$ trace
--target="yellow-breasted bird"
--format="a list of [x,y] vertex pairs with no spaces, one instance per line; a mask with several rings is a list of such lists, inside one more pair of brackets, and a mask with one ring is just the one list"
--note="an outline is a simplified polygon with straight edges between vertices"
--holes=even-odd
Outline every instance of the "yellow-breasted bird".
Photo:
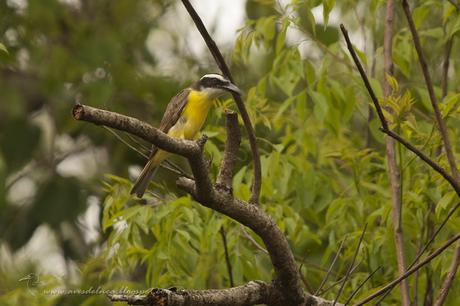
[[[207,117],[210,108],[217,97],[227,92],[241,93],[239,88],[222,75],[218,74],[206,74],[199,80],[189,87],[181,91],[171,99],[160,123],[159,129],[170,136],[183,139],[193,139],[201,129]],[[169,154],[168,152],[154,148],[150,154],[150,158],[131,189],[131,194],[135,194],[141,199],[154,173],[155,169]]]

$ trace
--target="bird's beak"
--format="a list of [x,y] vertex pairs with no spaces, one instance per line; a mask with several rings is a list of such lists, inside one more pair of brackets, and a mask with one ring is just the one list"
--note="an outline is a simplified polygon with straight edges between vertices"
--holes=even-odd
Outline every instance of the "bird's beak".
[[229,83],[229,84],[224,85],[222,88],[232,93],[239,94],[237,95],[242,95],[242,93],[240,89],[235,85],[233,83]]

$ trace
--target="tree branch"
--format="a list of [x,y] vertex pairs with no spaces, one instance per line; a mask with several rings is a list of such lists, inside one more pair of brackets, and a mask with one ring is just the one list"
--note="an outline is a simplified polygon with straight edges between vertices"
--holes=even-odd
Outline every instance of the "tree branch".
[[386,134],[398,141],[415,154],[426,163],[434,170],[444,177],[450,184],[454,189],[460,197],[460,186],[454,178],[443,168],[439,164],[432,160],[426,155],[411,144],[403,138],[394,132],[389,129],[388,124],[383,114],[382,109],[376,96],[373,90],[358,58],[354,50],[350,40],[346,29],[342,23],[340,27],[343,34],[347,43],[347,47],[357,67],[365,86],[369,93],[379,116],[380,121],[382,126],[381,131]]
[[[460,243],[459,243],[453,255],[452,261],[447,275],[442,285],[439,293],[433,306],[441,306],[444,302],[447,297],[449,290],[457,272],[460,261]],[[443,100],[447,95],[448,91],[448,74],[450,61],[450,57],[454,39],[454,35],[447,40],[445,47],[442,75],[441,82],[442,96]],[[460,12],[460,6],[456,5],[457,11]]]
[[206,140],[205,136],[197,141],[189,141],[172,138],[146,123],[134,118],[103,110],[82,105],[76,105],[73,114],[76,119],[104,125],[136,135],[164,150],[187,157],[194,176],[194,180],[182,177],[178,179],[177,185],[192,195],[201,204],[226,215],[240,223],[252,229],[264,242],[275,270],[275,277],[273,285],[277,292],[277,301],[271,301],[270,304],[277,305],[295,305],[317,303],[317,299],[302,290],[300,277],[294,257],[286,238],[277,226],[274,220],[259,207],[234,198],[231,194],[220,192],[214,188],[208,175],[207,164],[202,153],[203,146]]
[[446,154],[451,170],[453,176],[457,182],[460,182],[460,178],[455,159],[449,138],[445,122],[440,111],[437,98],[435,94],[433,85],[421,44],[419,36],[415,26],[407,0],[402,0],[402,4],[403,8],[413,39],[415,48],[417,52],[419,60],[423,74],[427,88],[432,106],[434,111],[437,124],[440,131],[441,136]]
[[[435,239],[446,224],[452,216],[457,210],[460,206],[460,202],[458,202],[449,212],[448,214],[443,221],[439,226],[436,231],[432,234],[430,238],[426,243],[421,250],[418,251],[417,255],[408,268],[412,268],[415,264],[417,264],[419,260],[423,255],[428,248],[434,241]],[[390,288],[385,295],[377,302],[379,302],[384,299],[384,298],[391,290]]]
[[[458,196],[460,196],[460,186],[455,176],[456,168],[452,167],[453,177],[443,168],[400,136],[389,129],[387,122],[384,116],[380,105],[370,84],[350,41],[346,28],[341,23],[340,27],[346,41],[348,49],[360,73],[366,87],[377,110],[382,126],[381,131],[398,141],[415,154],[431,167],[445,178],[455,190]],[[448,275],[442,287],[441,292],[440,299],[445,299],[445,298],[453,280],[459,264],[460,252],[460,242],[454,255],[453,261],[449,270]],[[403,4],[405,8],[406,16],[408,8],[407,1],[403,0]],[[431,80],[428,73],[428,78],[426,78],[428,87],[431,83],[431,89],[432,85]],[[413,25],[413,29],[416,33],[412,18],[408,16],[409,23]],[[426,62],[422,67],[424,74],[427,72]],[[415,45],[421,49],[417,34],[416,36],[418,41]],[[445,123],[440,116],[439,126]],[[410,271],[416,272],[412,268],[403,275],[405,275]],[[445,146],[446,152],[447,152],[450,146]],[[438,108],[436,103],[432,103],[434,107]],[[376,296],[386,293],[384,291]],[[450,145],[448,138],[446,142]],[[436,98],[433,91],[434,100]],[[405,277],[399,279],[403,280]],[[441,130],[441,136],[443,133]],[[416,40],[414,36],[414,41]],[[377,292],[380,292],[382,289]]]
[[351,272],[354,266],[355,261],[359,252],[360,247],[364,237],[367,227],[367,222],[364,227],[360,236],[358,244],[355,250],[355,252],[351,262],[348,268],[343,281],[337,293],[332,306],[335,306],[337,301],[341,294],[346,282],[351,274]]
[[441,306],[443,305],[455,278],[460,262],[460,243],[458,243],[457,247],[453,255],[451,264],[448,271],[447,275],[440,289],[437,297],[433,305],[436,306]]
[[295,260],[286,238],[276,225],[275,221],[256,205],[249,205],[243,201],[233,198],[230,194],[217,192],[213,190],[209,197],[204,198],[197,191],[194,181],[184,178],[180,178],[177,183],[178,186],[192,195],[198,202],[207,207],[213,209],[230,217],[242,224],[250,228],[258,235],[262,238],[268,252],[276,274],[275,283],[280,285],[282,292],[290,292],[288,297],[289,303],[294,305],[302,303],[303,295],[300,285],[300,276],[297,269]]
[[373,275],[381,269],[382,269],[382,266],[379,266],[366,277],[358,286],[352,293],[347,300],[344,305],[346,306],[349,305],[349,304],[353,298],[365,284],[365,283],[371,279]]
[[[279,294],[273,284],[260,281],[251,281],[244,285],[225,289],[194,290],[161,289],[157,288],[153,289],[146,295],[138,295],[130,296],[122,294],[107,295],[112,302],[125,302],[131,305],[168,306],[186,306],[190,305],[211,306],[248,306],[258,304],[266,304],[273,305],[273,301],[279,300]],[[307,301],[306,305],[325,306],[330,306],[331,302],[318,297],[312,296]]]
[[[236,103],[244,123],[248,136],[252,153],[254,168],[254,180],[252,186],[252,193],[249,203],[258,204],[261,186],[261,166],[259,153],[254,130],[247,111],[241,96],[232,92],[233,98]],[[201,19],[191,4],[188,0],[182,0],[182,2],[191,17],[204,40],[208,48],[215,60],[222,73],[233,83],[234,83],[231,73],[218,47],[206,29]]]
[[356,306],[364,305],[375,298],[383,294],[397,285],[403,280],[408,277],[412,274],[417,271],[432,260],[438,256],[446,249],[451,245],[460,239],[460,234],[453,237],[436,250],[433,252],[422,261],[407,271],[402,275],[382,288],[372,294],[364,299],[353,305]]
[[344,237],[340,244],[339,248],[336,253],[327,271],[327,272],[320,285],[315,292],[315,295],[319,294],[319,293],[327,281],[327,280],[331,273],[336,261],[337,261],[338,258],[344,245],[346,238],[347,237]]
[[261,281],[252,281],[241,286],[217,290],[183,290],[161,289],[153,289],[146,295],[129,296],[125,295],[109,295],[111,302],[125,302],[131,305],[136,305],[165,306],[172,305],[176,306],[185,305],[203,305],[215,306],[219,305],[240,306],[259,304],[266,303],[270,300],[273,289],[272,285]]
[[377,98],[373,90],[369,90],[369,88],[372,88],[368,79],[365,71],[360,62],[358,57],[353,48],[353,46],[349,38],[348,33],[346,29],[342,23],[340,27],[346,41],[347,47],[356,65],[364,83],[366,88],[368,89],[368,92],[375,107],[383,129],[388,130],[389,129],[388,124],[383,114],[382,108],[381,108]]
[[226,125],[227,137],[225,145],[224,156],[222,160],[220,166],[220,170],[216,182],[216,188],[231,193],[232,191],[232,185],[233,173],[234,167],[236,163],[238,150],[240,146],[241,136],[239,127],[238,122],[238,115],[234,112],[226,110],[225,114],[226,116]]
[[156,128],[144,122],[137,119],[112,112],[84,105],[78,104],[74,106],[72,111],[73,117],[77,120],[87,121],[98,125],[102,125],[130,133],[143,139],[150,143],[154,143],[161,149],[174,153],[185,156],[199,155],[201,150],[197,143],[193,141],[179,139],[170,137]]
[[220,229],[220,232],[223,244],[224,249],[224,253],[227,267],[227,269],[229,276],[229,282],[231,287],[234,287],[234,283],[233,276],[232,267],[229,254],[228,251],[228,246],[226,237],[226,233],[224,228],[223,225]]
[[[445,122],[439,109],[437,98],[435,94],[431,78],[420,41],[407,0],[402,0],[402,5],[413,39],[429,94],[431,103],[434,110],[436,121],[438,125],[443,143],[448,162],[450,166],[451,172],[456,182],[460,183],[460,176],[457,167],[453,151],[448,134],[447,128]],[[436,306],[442,305],[443,301],[445,300],[454,279],[460,263],[460,243],[459,243],[455,252],[447,275],[441,287],[439,296],[435,302]],[[447,52],[446,57],[445,67],[446,73],[448,68],[448,53]],[[447,90],[447,77],[446,75],[445,85]],[[450,49],[445,51],[450,53]],[[452,42],[448,40],[448,44]]]
[[[401,177],[396,158],[395,149],[395,140],[390,137],[385,137],[386,151],[388,166],[388,172],[391,190],[393,225],[395,249],[397,264],[399,275],[401,275],[406,271],[406,267],[404,247],[404,239],[402,221],[402,193],[400,181]],[[384,57],[384,93],[385,97],[390,97],[392,93],[391,87],[387,79],[387,75],[393,77],[393,65],[392,52],[393,34],[394,12],[394,0],[388,0],[386,6],[386,15],[384,33],[384,45],[383,49]],[[410,300],[409,289],[407,281],[403,280],[400,285],[402,306],[410,306]],[[388,111],[393,112],[390,108]]]
[[415,154],[426,163],[433,169],[444,177],[450,184],[454,189],[460,197],[460,186],[455,180],[447,171],[447,170],[443,168],[437,163],[432,160],[422,152],[416,148],[406,140],[397,134],[390,130],[385,130],[382,128],[382,132],[386,134],[395,139]]

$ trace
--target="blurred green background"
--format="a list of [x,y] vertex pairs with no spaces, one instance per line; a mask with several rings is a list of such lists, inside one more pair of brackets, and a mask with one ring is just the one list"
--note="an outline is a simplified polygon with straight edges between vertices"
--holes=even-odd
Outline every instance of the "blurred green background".
[[[163,287],[218,288],[230,286],[219,229],[225,227],[236,285],[255,279],[270,280],[273,272],[268,256],[256,248],[247,235],[260,239],[227,218],[198,205],[173,186],[177,175],[163,168],[153,183],[156,195],[146,196],[154,207],[141,205],[127,193],[142,164],[149,145],[128,135],[72,119],[71,110],[76,102],[115,111],[158,124],[169,98],[203,74],[219,71],[180,1],[138,0],[40,0],[0,0],[0,56],[0,305],[110,305],[104,295],[49,295],[42,290],[103,288],[107,289]],[[364,223],[369,224],[356,269],[342,297],[348,296],[373,269],[384,267],[357,295],[364,296],[397,275],[394,251],[390,195],[383,141],[365,90],[345,49],[337,27],[340,22],[347,26],[377,93],[382,97],[383,71],[383,34],[385,1],[331,1],[212,0],[193,2],[230,65],[237,84],[243,89],[248,110],[255,126],[263,165],[262,206],[274,217],[290,241],[309,291],[318,287],[342,239],[346,238],[345,247],[326,287],[334,285],[346,271]],[[395,111],[391,118],[392,126],[443,165],[448,165],[439,148],[441,138],[433,127],[432,112],[409,31],[397,0],[394,45],[395,76],[392,99],[381,102]],[[458,36],[460,25],[459,11],[448,1],[415,1],[414,18],[422,39],[444,115],[449,117],[447,122],[456,153],[458,149],[460,70]],[[405,230],[408,262],[412,260],[435,226],[440,223],[458,199],[446,182],[401,147],[397,149],[402,176]],[[212,163],[212,175],[216,175],[225,139],[223,109],[235,107],[230,99],[221,99],[209,118],[204,132],[210,137],[205,150]],[[433,297],[430,287],[438,288],[447,271],[452,255],[451,249],[408,282],[420,289],[411,298],[427,305]],[[234,195],[247,200],[252,180],[252,161],[245,132],[234,182]],[[453,39],[447,95],[441,94],[442,66],[446,42]],[[441,234],[433,247],[460,230],[458,213]],[[395,289],[381,305],[400,304],[399,289]],[[320,294],[333,300],[338,286]],[[187,164],[180,158],[172,159],[188,172]],[[446,305],[455,305],[455,294],[450,294]],[[458,280],[451,292],[460,291]]]

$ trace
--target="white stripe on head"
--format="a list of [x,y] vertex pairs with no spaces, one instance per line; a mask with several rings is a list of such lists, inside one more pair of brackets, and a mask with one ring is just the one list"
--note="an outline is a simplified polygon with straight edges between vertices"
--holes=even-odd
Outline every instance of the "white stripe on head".
[[218,79],[224,82],[228,80],[223,76],[219,74],[215,74],[213,73],[211,74],[207,74],[203,76],[202,76],[200,80],[203,80],[205,78],[213,78]]

